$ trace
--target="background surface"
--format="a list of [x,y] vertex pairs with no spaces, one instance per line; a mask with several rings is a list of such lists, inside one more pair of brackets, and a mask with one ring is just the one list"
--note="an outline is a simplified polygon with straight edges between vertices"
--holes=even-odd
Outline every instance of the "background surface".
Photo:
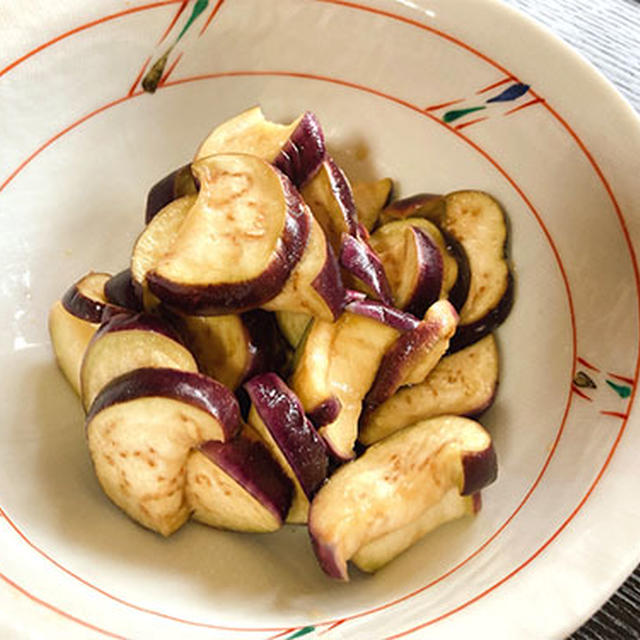
[[[640,0],[524,0],[502,0],[507,4],[519,9],[550,29],[558,36],[578,51],[609,79],[640,115]],[[591,620],[571,636],[571,640],[607,640],[640,638],[640,565],[634,573]]]

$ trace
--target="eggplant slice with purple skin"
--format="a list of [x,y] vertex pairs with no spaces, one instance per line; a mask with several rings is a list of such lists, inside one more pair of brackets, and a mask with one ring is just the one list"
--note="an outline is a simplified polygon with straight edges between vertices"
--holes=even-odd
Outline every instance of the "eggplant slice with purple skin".
[[[347,309],[334,324],[315,319],[304,342],[300,346],[291,380],[292,389],[299,397],[306,411],[319,426],[319,432],[334,457],[343,461],[353,458],[358,429],[358,422],[362,409],[362,401],[373,383],[384,354],[403,332],[419,326],[419,321],[408,314],[378,302],[369,300],[357,300],[347,305]],[[364,313],[348,311],[351,307],[360,308]]]
[[268,121],[259,107],[253,107],[216,127],[202,143],[195,156],[196,161],[214,154],[239,153],[254,155],[272,164],[285,174],[297,188],[301,188],[318,170],[326,155],[326,151],[323,132],[315,115],[307,111],[290,124],[284,125]]
[[168,305],[190,314],[213,315],[249,310],[270,301],[278,295],[301,258],[308,241],[311,214],[288,178],[260,158],[243,154],[223,154],[207,157],[192,166],[200,182],[200,190],[195,203],[186,215],[169,250],[145,276],[151,292]]
[[423,382],[399,390],[376,408],[369,412],[360,424],[359,441],[365,445],[370,445],[403,428],[421,420],[444,414],[452,414],[477,417],[490,407],[495,397],[499,379],[499,357],[497,345],[494,336],[490,334],[460,351],[444,356]]
[[287,522],[300,524],[307,521],[309,502],[326,478],[328,469],[328,458],[325,446],[314,427],[306,416],[300,401],[290,388],[274,373],[266,373],[253,378],[244,385],[252,404],[249,415],[248,422],[260,436],[294,485],[293,499]]
[[195,520],[217,528],[248,532],[272,532],[281,527],[290,508],[293,489],[293,484],[270,454],[263,443],[240,436],[228,442],[209,441],[200,445],[189,457],[186,472],[186,498]]
[[320,565],[327,575],[344,581],[348,580],[347,563],[361,548],[379,538],[413,523],[437,503],[453,488],[461,495],[472,495],[497,478],[496,456],[490,436],[478,422],[456,416],[442,416],[420,422],[400,431],[368,448],[361,457],[340,467],[317,493],[311,504],[308,526],[313,548]]
[[145,368],[131,371],[113,380],[102,389],[91,406],[86,419],[87,440],[91,457],[98,480],[107,496],[130,517],[144,526],[168,537],[188,519],[190,512],[185,496],[186,472],[187,461],[192,449],[210,440],[227,441],[237,436],[242,426],[238,404],[231,391],[219,383],[201,374],[173,369]]
[[147,367],[172,368],[193,372],[198,372],[198,366],[192,354],[182,343],[177,333],[167,323],[157,316],[143,313],[136,314],[125,313],[115,315],[100,327],[92,339],[85,352],[80,373],[81,395],[84,407],[87,411],[97,395],[104,386],[113,379],[131,370]]

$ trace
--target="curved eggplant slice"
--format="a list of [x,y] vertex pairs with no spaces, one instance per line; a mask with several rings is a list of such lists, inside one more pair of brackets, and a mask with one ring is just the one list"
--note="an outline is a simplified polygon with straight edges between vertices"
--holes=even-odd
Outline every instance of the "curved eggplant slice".
[[426,313],[424,319],[415,330],[400,335],[383,356],[374,382],[365,398],[361,426],[366,425],[369,414],[394,394],[402,386],[415,384],[423,381],[440,360],[449,347],[449,342],[456,329],[458,317],[452,305],[448,301],[442,300],[433,304]]
[[307,521],[309,502],[326,478],[328,467],[328,459],[325,446],[312,424],[305,415],[301,402],[278,376],[272,373],[267,373],[255,377],[244,385],[252,403],[248,422],[256,430],[282,467],[285,473],[292,479],[294,487],[293,500],[286,522],[303,523]]
[[244,153],[259,157],[272,164],[286,174],[298,188],[312,177],[319,168],[326,154],[323,134],[317,118],[310,112],[306,112],[290,124],[283,125],[266,120],[258,105],[224,122],[213,130],[197,151],[195,162],[213,154]]
[[195,180],[190,168],[190,163],[173,171],[155,184],[150,190],[147,197],[145,220],[147,225],[155,216],[158,212],[174,200],[187,195],[194,195],[198,192]]
[[104,297],[110,303],[129,311],[138,312],[143,310],[142,303],[142,298],[133,282],[130,268],[126,268],[113,276],[104,284]]
[[197,373],[198,368],[193,356],[181,342],[178,336],[167,324],[157,317],[142,313],[133,315],[129,314],[117,314],[101,326],[92,339],[86,350],[80,371],[81,395],[84,407],[88,410],[95,398],[103,387],[113,379],[132,370],[145,367],[172,368]]
[[105,309],[110,305],[105,296],[104,290],[105,284],[112,278],[111,274],[99,272],[90,272],[84,276],[68,289],[62,297],[61,302],[66,311],[75,316],[90,323],[100,323]]
[[407,426],[419,421],[439,415],[450,414],[473,416],[478,416],[491,405],[496,394],[499,377],[499,358],[497,345],[493,335],[489,335],[462,350],[443,358],[423,382],[400,390],[367,415],[360,425],[359,440],[363,445],[370,445]]
[[159,300],[148,291],[146,276],[170,250],[187,215],[196,202],[196,196],[191,195],[179,198],[171,202],[156,214],[138,237],[133,248],[130,267],[133,285],[142,299],[144,308],[148,310],[155,307],[159,304]]
[[449,233],[440,229],[445,243],[445,247],[448,255],[454,259],[457,266],[456,276],[454,281],[448,292],[448,299],[459,314],[468,296],[471,276],[469,262],[465,251],[462,245]]
[[52,307],[49,313],[48,323],[49,331],[54,352],[59,367],[76,394],[80,397],[80,371],[86,350],[91,340],[99,327],[99,323],[91,323],[68,312],[59,300]]
[[451,489],[437,502],[432,506],[428,508],[417,518],[408,524],[378,538],[360,548],[352,558],[354,565],[366,572],[373,572],[377,571],[433,530],[446,523],[467,515],[473,515],[478,512],[479,494],[475,494],[471,496],[461,496],[457,489]]
[[459,273],[458,263],[448,250],[444,236],[436,225],[426,219],[412,217],[390,222],[378,228],[371,238],[371,244],[383,263],[387,277],[392,287],[394,302],[396,306],[421,317],[429,306],[439,298],[446,298],[458,279]]
[[279,330],[292,348],[296,349],[302,340],[306,330],[313,317],[306,313],[286,311],[276,311],[275,315]]
[[321,228],[313,216],[309,216],[310,231],[308,241],[301,258],[282,288],[276,297],[261,306],[267,310],[301,313],[329,321],[334,321],[341,314],[344,307],[345,292],[337,262],[330,245],[327,241]]
[[341,250],[343,233],[354,236],[358,233],[358,222],[355,203],[350,184],[346,176],[331,157],[327,157],[316,174],[301,190],[301,195],[310,208],[314,216],[322,228],[335,254],[339,255]]
[[247,310],[262,305],[277,296],[300,259],[308,240],[311,214],[290,181],[270,165],[258,157],[241,154],[223,154],[209,157],[191,165],[201,184],[195,205],[188,213],[170,249],[146,276],[150,290],[165,303],[188,313],[204,315],[214,315]]
[[468,296],[460,312],[460,323],[462,327],[486,320],[486,324],[495,327],[495,321],[504,319],[502,314],[493,318],[488,317],[500,304],[509,290],[510,274],[506,256],[507,228],[505,215],[499,204],[488,194],[478,191],[459,191],[447,195],[444,218],[442,222],[443,228],[456,238],[464,248],[469,262],[471,276]]
[[370,233],[377,226],[380,213],[389,202],[393,188],[393,182],[389,177],[370,182],[361,182],[353,181],[351,184],[358,220]]
[[86,427],[89,450],[97,477],[107,496],[130,517],[146,527],[167,536],[180,527],[189,518],[189,508],[184,495],[186,465],[191,449],[209,440],[227,441],[237,435],[241,427],[239,408],[233,394],[222,385],[203,375],[172,369],[152,369],[136,369],[111,381],[96,398],[87,416]]
[[271,532],[280,528],[290,508],[293,488],[292,483],[262,443],[242,437],[225,443],[210,441],[200,445],[197,450],[192,452],[187,463],[185,495],[194,519],[211,526],[224,529],[249,532]]
[[424,218],[439,223],[444,218],[445,204],[444,198],[441,194],[420,193],[404,198],[395,200],[382,210],[380,217],[380,224],[384,225],[391,222],[408,218]]
[[[303,346],[291,379],[292,388],[298,395],[306,411],[319,422],[324,422],[319,431],[333,455],[340,460],[348,460],[354,456],[353,447],[357,438],[358,422],[362,408],[362,401],[373,382],[384,354],[400,333],[398,329],[372,318],[346,312],[333,324],[315,320]],[[331,420],[326,423],[327,411]]]
[[322,569],[331,577],[348,580],[347,563],[364,545],[411,523],[436,504],[453,488],[461,495],[473,494],[496,479],[497,463],[490,435],[477,422],[456,416],[443,416],[415,424],[370,447],[361,457],[339,468],[315,496],[309,514],[309,531],[314,551]]

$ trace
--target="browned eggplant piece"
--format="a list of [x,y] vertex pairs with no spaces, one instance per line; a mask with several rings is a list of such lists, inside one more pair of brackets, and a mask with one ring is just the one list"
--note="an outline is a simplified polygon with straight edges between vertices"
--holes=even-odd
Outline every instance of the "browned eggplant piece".
[[384,178],[379,180],[368,182],[362,182],[352,181],[352,188],[353,196],[356,208],[358,221],[370,232],[377,226],[381,212],[388,203],[392,193],[393,187],[393,181],[389,178]]
[[259,106],[254,107],[216,126],[197,151],[195,159],[198,160],[214,154],[239,153],[254,155],[272,164],[289,177],[296,187],[301,187],[317,172],[326,155],[326,151],[322,129],[315,115],[308,111],[286,126],[266,120]]
[[282,467],[287,476],[292,479],[294,487],[293,500],[287,521],[293,523],[303,523],[307,521],[309,502],[326,478],[328,467],[328,459],[326,449],[316,430],[306,416],[299,400],[278,376],[272,373],[267,373],[252,378],[245,386],[252,403],[248,422],[260,436]]
[[290,508],[293,489],[292,483],[262,443],[241,436],[228,442],[207,441],[190,454],[186,471],[186,497],[194,519],[211,526],[223,529],[250,532],[272,532],[281,527]]
[[497,464],[491,438],[479,423],[458,416],[444,416],[421,422],[396,433],[366,450],[361,457],[340,467],[314,497],[309,514],[309,533],[318,562],[327,575],[342,580],[348,580],[347,563],[361,548],[377,539],[414,522],[435,505],[453,488],[461,495],[470,495],[494,481],[497,475]]
[[174,369],[144,368],[129,372],[113,380],[98,394],[87,415],[86,428],[89,450],[97,477],[107,496],[130,517],[144,526],[167,536],[180,527],[188,519],[190,511],[185,496],[186,471],[187,461],[192,449],[210,440],[227,442],[238,434],[242,426],[238,404],[231,391],[219,383],[201,374]]
[[171,327],[160,318],[145,313],[133,314],[125,313],[115,315],[100,327],[92,339],[85,352],[80,373],[81,395],[84,407],[88,410],[96,396],[105,385],[113,379],[131,370],[146,367],[173,368],[197,373],[198,369],[194,356],[182,343],[179,337]]
[[423,382],[401,389],[371,412],[367,413],[366,420],[361,421],[359,435],[360,442],[369,445],[417,421],[444,414],[453,414],[477,417],[491,405],[496,395],[499,377],[499,358],[497,345],[493,335],[489,334],[480,340],[461,350],[444,357]]

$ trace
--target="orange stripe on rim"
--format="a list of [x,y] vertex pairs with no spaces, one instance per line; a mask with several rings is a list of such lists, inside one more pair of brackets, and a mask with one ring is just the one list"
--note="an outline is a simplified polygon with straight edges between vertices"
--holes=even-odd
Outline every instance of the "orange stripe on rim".
[[[493,158],[476,143],[461,133],[453,129],[436,117],[425,112],[419,107],[404,100],[375,89],[344,80],[307,73],[270,70],[272,71],[233,71],[199,75],[167,82],[163,87],[170,87],[192,82],[222,78],[235,77],[268,76],[300,78],[322,81],[359,90],[383,98],[421,114],[439,124],[466,142],[492,164],[512,186],[527,205],[540,225],[556,259],[564,282],[567,295],[572,325],[573,349],[575,362],[576,340],[576,332],[574,308],[567,277],[558,252],[546,226],[535,208],[519,186]],[[516,509],[488,539],[470,555],[442,575],[422,587],[395,600],[365,611],[340,619],[345,621],[369,615],[388,608],[415,596],[451,575],[483,550],[504,530],[526,503],[539,484],[556,450],[564,429],[572,401],[572,393],[569,391],[561,423],[552,447],[539,474]],[[288,631],[283,628],[269,628],[225,627],[213,624],[186,620],[156,611],[147,609],[126,601],[103,590],[78,576],[49,556],[28,539],[7,516],[7,520],[17,534],[23,538],[26,543],[63,571],[72,576],[87,586],[110,598],[134,609],[178,622],[195,626],[233,631]],[[37,155],[65,133],[81,124],[91,117],[130,98],[127,96],[95,110],[74,123],[45,143],[20,165],[0,188],[0,191]],[[336,619],[316,623],[317,626],[334,623]],[[571,377],[575,377],[575,363],[572,369]],[[143,92],[138,92],[131,97],[139,96]]]
[[28,52],[12,62],[0,70],[0,78],[8,72],[16,67],[29,58],[58,42],[80,32],[95,26],[121,17],[156,8],[181,2],[183,0],[161,0],[156,2],[129,8],[116,13],[107,15],[97,19],[78,26],[51,39]]

